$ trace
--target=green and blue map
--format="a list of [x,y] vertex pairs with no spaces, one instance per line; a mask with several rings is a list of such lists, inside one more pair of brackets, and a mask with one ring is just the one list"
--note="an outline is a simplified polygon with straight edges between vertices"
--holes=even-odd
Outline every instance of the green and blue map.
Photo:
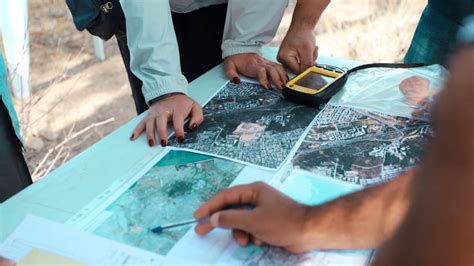
[[160,234],[155,234],[149,231],[156,226],[191,219],[194,211],[203,203],[219,191],[229,186],[242,170],[244,166],[234,162],[182,151],[171,151],[137,181],[123,194],[104,210],[106,219],[92,232],[95,234],[116,241],[163,255],[167,254],[171,249],[185,234],[193,225],[185,226],[167,230]]

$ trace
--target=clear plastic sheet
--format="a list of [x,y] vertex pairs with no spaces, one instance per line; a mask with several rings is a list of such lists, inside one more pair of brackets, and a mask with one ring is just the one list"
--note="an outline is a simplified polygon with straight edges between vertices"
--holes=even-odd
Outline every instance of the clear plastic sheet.
[[371,110],[385,114],[428,121],[430,120],[431,108],[435,98],[441,89],[448,72],[445,68],[440,65],[429,65],[431,66],[404,69],[402,68],[371,68],[355,72],[350,75],[343,89],[330,100],[329,104],[345,106],[355,108]]

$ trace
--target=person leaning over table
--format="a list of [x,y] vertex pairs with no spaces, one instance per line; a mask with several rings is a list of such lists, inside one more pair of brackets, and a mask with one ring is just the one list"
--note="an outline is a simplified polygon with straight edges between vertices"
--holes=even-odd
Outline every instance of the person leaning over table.
[[[374,186],[318,206],[301,205],[264,183],[257,183],[230,188],[219,193],[194,212],[195,218],[210,216],[209,222],[200,224],[195,227],[196,233],[203,235],[218,227],[232,229],[233,236],[240,245],[245,246],[252,242],[258,245],[265,243],[282,247],[292,252],[298,253],[314,249],[370,249],[382,247],[374,263],[381,265],[472,265],[474,261],[474,214],[473,210],[474,148],[474,114],[472,108],[466,108],[474,102],[474,81],[472,73],[474,66],[474,15],[469,17],[459,30],[460,47],[450,65],[451,75],[439,97],[433,117],[435,136],[425,153],[420,166],[404,173],[386,183]],[[252,204],[257,207],[252,210],[222,210],[230,204]],[[456,37],[444,35],[445,42]]]
[[[154,9],[131,0],[122,0],[128,29],[128,45],[131,49],[130,71],[140,77],[130,84],[141,84],[139,80],[146,80],[141,89],[133,89],[137,95],[144,91],[145,99],[150,99],[146,92],[155,85],[155,91],[165,90],[167,92],[147,102],[152,104],[147,118],[139,124],[130,138],[134,140],[145,130],[151,147],[155,144],[155,129],[157,130],[162,146],[166,146],[167,142],[166,124],[171,119],[179,142],[184,142],[184,120],[189,114],[193,117],[189,123],[189,130],[195,129],[203,120],[201,108],[185,94],[185,86],[160,87],[156,90],[156,70],[153,66],[154,59],[149,59],[148,55],[155,56],[159,59],[157,48],[158,38],[150,38],[145,32],[153,32],[152,27],[163,21],[152,15]],[[259,54],[259,47],[273,38],[287,2],[246,1],[229,0],[222,45],[225,71],[228,78],[238,84],[241,74],[258,79],[263,86],[271,88],[270,80],[280,90],[288,79],[280,66],[264,59]],[[473,0],[456,0],[448,2],[439,0],[429,0],[419,24],[410,48],[405,59],[405,63],[435,63],[444,64],[447,56],[453,48],[454,35],[462,26],[462,19],[473,10]],[[212,4],[226,2],[226,0],[204,1],[171,0],[171,5],[174,11],[192,13],[186,14],[173,13],[172,18],[177,34],[184,75],[191,80],[197,77],[214,65],[220,62],[218,47],[220,43],[220,32],[214,29],[204,45],[197,46],[194,40],[209,30],[200,23],[203,17],[219,17],[215,14],[223,14],[222,9],[209,15],[212,7],[202,7]],[[316,62],[318,52],[313,31],[319,18],[331,0],[298,0],[293,15],[292,22],[279,50],[277,58],[279,62],[288,67],[295,73],[300,73]],[[169,79],[175,80],[177,84],[186,85],[185,80],[179,74]],[[199,66],[200,62],[206,61],[210,54],[215,60],[203,68]],[[168,18],[168,33],[172,33],[172,25]],[[197,53],[206,57],[201,60],[195,60]],[[162,8],[163,17],[167,17],[168,11]],[[171,36],[168,45],[176,41]],[[177,58],[176,52],[168,58]],[[124,55],[123,42],[119,40]],[[143,50],[141,45],[149,42]],[[174,73],[179,73],[177,64]],[[204,47],[215,47],[208,50]],[[138,40],[137,35],[143,37]],[[133,61],[134,56],[139,59]]]
[[1,53],[0,56],[0,204],[32,183],[31,177],[23,155],[23,148],[22,139],[19,128],[19,123],[12,102],[7,80],[6,68]]
[[287,0],[266,0],[262,1],[240,0],[192,0],[150,1],[120,0],[125,17],[126,35],[118,39],[126,67],[129,64],[129,77],[139,113],[149,108],[148,115],[136,128],[130,138],[135,141],[142,132],[146,132],[149,145],[156,145],[155,130],[158,134],[161,146],[167,146],[167,122],[172,121],[178,141],[184,142],[184,120],[190,115],[188,130],[195,130],[203,120],[202,108],[187,95],[188,80],[191,81],[221,62],[223,57],[228,69],[235,69],[229,78],[236,83],[240,82],[237,72],[257,78],[264,87],[271,88],[270,80],[279,88],[287,81],[287,76],[282,66],[265,59],[260,54],[260,47],[269,42],[275,34],[288,2]]
[[[245,0],[170,0],[172,12],[170,16],[168,1],[156,1],[143,5],[140,1],[122,0],[121,3],[125,14],[127,33],[127,44],[131,54],[130,68],[135,76],[131,80],[132,87],[136,94],[143,92],[144,103],[150,104],[150,110],[147,116],[134,130],[130,139],[134,140],[145,130],[151,147],[155,144],[155,129],[157,130],[161,146],[167,146],[167,122],[172,121],[179,143],[184,141],[183,120],[190,114],[189,130],[194,130],[203,120],[202,111],[198,104],[186,95],[187,80],[195,79],[224,59],[224,65],[226,76],[235,83],[239,83],[241,74],[258,80],[263,86],[271,90],[272,84],[280,90],[288,80],[286,72],[282,66],[265,59],[260,55],[260,47],[272,40],[275,35],[289,0],[263,0],[259,1]],[[278,55],[279,61],[287,65],[295,72],[299,73],[315,62],[317,52],[313,30],[319,15],[300,8],[302,4],[313,2],[313,0],[299,0],[292,24]],[[127,53],[124,40],[118,39],[123,54]],[[316,1],[316,6],[326,6],[330,0]],[[181,75],[178,54],[181,54],[180,60],[184,77]],[[173,26],[176,33],[178,46],[173,31]]]
[[[187,95],[187,84],[224,60],[226,76],[235,83],[240,83],[240,74],[257,79],[264,87],[281,89],[288,78],[282,66],[265,59],[260,55],[260,48],[274,37],[289,0],[263,0],[259,1],[243,0],[162,0],[156,1],[120,0],[121,4],[112,17],[119,26],[115,33],[130,82],[137,112],[141,113],[150,108],[148,115],[137,127],[131,136],[134,141],[145,130],[150,147],[156,145],[155,132],[158,131],[159,143],[163,146],[167,146],[167,122],[172,121],[179,142],[184,141],[184,118],[191,116],[188,129],[193,130],[203,121],[202,108]],[[322,11],[329,1],[298,0],[292,23],[278,54],[278,60],[290,67],[297,74],[315,62],[317,52],[313,30],[320,13],[306,10],[301,7],[310,4]],[[78,0],[66,0],[74,15],[74,21],[78,29],[86,29],[91,16],[88,5]],[[102,28],[93,25],[88,30],[100,32]]]

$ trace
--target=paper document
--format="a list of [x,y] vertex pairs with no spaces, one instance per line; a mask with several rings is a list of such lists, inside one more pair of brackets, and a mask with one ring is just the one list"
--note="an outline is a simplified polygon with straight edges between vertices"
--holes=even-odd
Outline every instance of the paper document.
[[276,169],[283,163],[318,112],[318,108],[303,106],[285,100],[279,91],[265,89],[258,84],[250,82],[243,82],[239,84],[227,83],[203,108],[205,121],[196,131],[187,133],[185,143],[179,144],[174,137],[170,139],[170,145],[182,149],[193,150],[203,153],[222,157],[269,169]]
[[385,182],[417,164],[420,160],[429,137],[432,133],[432,129],[429,123],[422,121],[401,117],[386,115],[375,112],[339,106],[327,105],[318,115],[306,136],[290,161],[281,168],[289,172],[293,169],[305,170],[314,174],[364,186],[368,186]]
[[105,238],[162,255],[166,256],[187,232],[193,228],[192,224],[167,230],[161,234],[152,233],[151,229],[161,225],[192,219],[193,212],[202,204],[218,192],[233,184],[257,181],[265,181],[265,177],[270,180],[274,173],[246,166],[239,163],[195,153],[173,150],[169,150],[164,155],[159,157],[146,169],[139,173],[127,183],[120,186],[112,184],[107,195],[100,195],[82,210],[70,219],[67,223],[77,228]]
[[78,266],[86,266],[88,265],[71,259],[48,252],[39,249],[33,248],[28,254],[17,263],[17,266],[23,266],[46,265],[57,265]]
[[54,265],[47,262],[67,262],[73,265],[156,265],[162,263],[162,257],[156,254],[128,246],[73,229],[65,225],[60,224],[29,214],[10,236],[5,241],[0,247],[0,255],[13,260],[17,262],[21,265],[28,264],[32,259],[37,260],[44,261],[46,265]]
[[[229,230],[217,229],[205,236],[198,236],[190,225],[168,230],[159,235],[151,233],[149,229],[159,225],[191,218],[194,210],[203,202],[220,190],[230,186],[260,181],[271,183],[296,200],[308,204],[318,204],[358,189],[361,187],[329,179],[316,180],[299,176],[288,178],[279,183],[271,182],[275,172],[251,167],[227,160],[181,151],[170,150],[164,155],[159,157],[146,169],[139,173],[126,184],[119,186],[112,184],[107,195],[100,195],[67,223],[78,228],[112,240],[164,256],[163,265],[172,265],[180,263],[264,265],[273,264],[289,265],[330,261],[345,264],[364,265],[372,251],[353,251],[330,252],[316,251],[301,255],[295,255],[274,247],[257,247],[241,248],[234,241]],[[300,190],[305,188],[305,193],[296,193]]]
[[[232,265],[314,265],[367,265],[373,254],[373,250],[312,251],[304,254],[294,255],[280,248],[268,246],[259,247],[251,245],[245,248],[239,247],[232,238],[230,230],[215,229],[211,234],[202,237],[198,236],[191,230],[176,244],[165,259],[164,264],[190,263]],[[328,178],[318,177],[303,171],[295,171],[285,179],[274,179],[268,182],[287,195],[300,203],[311,205],[317,205],[334,199],[338,197],[361,189],[363,187]]]

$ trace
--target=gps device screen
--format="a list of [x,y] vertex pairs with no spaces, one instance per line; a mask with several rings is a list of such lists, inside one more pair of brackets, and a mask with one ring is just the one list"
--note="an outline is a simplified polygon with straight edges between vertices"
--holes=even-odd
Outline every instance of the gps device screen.
[[296,85],[312,89],[317,90],[323,87],[330,82],[331,82],[335,79],[331,77],[324,77],[314,72],[309,72],[309,73],[300,79],[294,84]]

